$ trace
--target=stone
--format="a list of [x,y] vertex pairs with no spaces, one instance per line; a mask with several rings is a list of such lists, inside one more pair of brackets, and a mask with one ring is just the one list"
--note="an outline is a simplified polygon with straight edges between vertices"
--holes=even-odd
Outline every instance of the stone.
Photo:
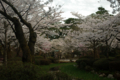
[[93,70],[90,72],[95,73],[95,71]]
[[103,77],[107,76],[103,73],[104,74],[100,74],[99,77]]
[[112,74],[108,74],[108,76],[107,77],[112,79],[113,78],[114,78]]
[[115,79],[120,80],[120,73],[118,72],[117,72],[113,75]]

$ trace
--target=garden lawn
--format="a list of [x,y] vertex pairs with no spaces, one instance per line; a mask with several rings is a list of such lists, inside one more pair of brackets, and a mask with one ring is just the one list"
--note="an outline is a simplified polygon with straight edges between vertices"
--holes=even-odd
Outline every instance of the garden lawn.
[[83,70],[81,70],[77,68],[72,64],[69,65],[61,66],[60,70],[65,73],[69,75],[70,76],[74,77],[85,80],[114,80],[116,79],[111,79],[104,77],[100,77],[96,74],[90,73],[92,72],[87,72]]
[[63,66],[72,65],[76,63],[56,63],[56,64],[44,65],[40,66],[41,69],[43,74],[46,74],[50,69],[50,68],[54,67],[58,67],[59,65],[59,67]]
[[50,68],[59,66],[60,67],[60,71],[65,73],[70,76],[81,79],[86,80],[114,80],[116,79],[111,79],[103,77],[100,77],[96,74],[90,73],[92,72],[87,72],[83,70],[81,70],[74,66],[75,65],[77,64],[75,63],[55,63],[57,64],[44,65],[40,66],[40,67],[42,71],[39,72],[43,74],[47,74],[47,72],[48,72]]

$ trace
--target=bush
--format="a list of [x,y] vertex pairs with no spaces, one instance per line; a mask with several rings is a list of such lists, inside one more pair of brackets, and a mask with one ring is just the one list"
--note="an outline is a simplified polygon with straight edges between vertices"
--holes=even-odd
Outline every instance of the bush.
[[100,58],[106,58],[106,56],[104,55],[100,55]]
[[72,77],[69,76],[65,73],[61,72],[58,72],[54,73],[48,73],[44,75],[39,79],[41,80],[73,80]]
[[40,65],[49,65],[51,63],[49,59],[40,59]]
[[48,65],[52,62],[48,59],[35,59],[35,64],[38,65]]
[[22,57],[12,57],[14,58],[9,58],[8,61],[22,61]]
[[44,57],[42,56],[36,56],[33,58],[38,59],[44,59]]
[[114,57],[120,59],[120,55],[117,55]]
[[11,65],[6,66],[8,67],[2,66],[0,66],[0,80],[38,80],[38,77],[36,76],[37,68],[36,66],[29,64],[24,64],[24,67],[21,63],[21,65],[13,64]]
[[91,56],[82,56],[81,58],[93,59],[95,57]]
[[35,65],[40,65],[40,59],[35,59]]
[[56,75],[56,79],[54,80],[72,80],[72,78],[65,73],[61,72],[57,72]]
[[85,69],[87,71],[91,71],[93,69],[89,66],[86,66]]
[[101,58],[103,59],[100,59],[94,62],[93,65],[95,69],[100,70],[109,70],[109,60],[105,58]]
[[38,80],[54,80],[54,75],[50,73],[46,74],[39,78],[41,79]]
[[58,59],[56,59],[52,57],[49,57],[51,58],[47,58],[52,62],[50,63],[58,63],[59,62]]
[[7,65],[22,65],[24,63],[21,61],[9,61],[8,60]]
[[118,80],[120,80],[120,73],[117,72],[113,74],[113,77]]
[[117,58],[113,57],[109,57],[108,59],[109,61],[113,61]]
[[116,71],[120,71],[120,60],[116,61],[113,61],[109,62],[109,66],[110,70]]
[[88,65],[89,66],[94,66],[92,65],[94,61],[94,59],[85,58],[81,58],[75,62],[77,63],[77,64],[79,68],[83,68],[81,69],[86,68],[84,67]]

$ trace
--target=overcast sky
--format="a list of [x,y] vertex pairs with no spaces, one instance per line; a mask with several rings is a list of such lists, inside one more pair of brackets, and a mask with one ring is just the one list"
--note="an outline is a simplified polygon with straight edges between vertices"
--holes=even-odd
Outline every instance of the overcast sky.
[[62,17],[66,18],[75,17],[73,16],[72,16],[71,12],[78,12],[78,13],[83,15],[84,16],[90,15],[91,13],[95,13],[98,9],[98,7],[102,7],[101,6],[105,8],[105,9],[109,11],[109,13],[112,13],[112,8],[110,8],[110,3],[106,0],[53,0],[53,3],[51,4],[56,5],[64,5],[62,7],[62,11],[64,11],[64,14],[63,12]]

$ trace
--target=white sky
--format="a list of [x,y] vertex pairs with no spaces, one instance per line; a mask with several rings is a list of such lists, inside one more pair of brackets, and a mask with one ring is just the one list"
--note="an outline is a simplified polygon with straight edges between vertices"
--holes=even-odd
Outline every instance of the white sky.
[[71,12],[78,12],[78,13],[83,15],[84,16],[90,15],[92,13],[96,13],[94,12],[98,11],[98,7],[102,7],[101,6],[105,8],[105,9],[109,11],[109,13],[113,14],[112,13],[112,8],[110,8],[110,3],[106,0],[53,0],[53,3],[51,4],[56,5],[64,5],[62,7],[62,11],[64,11],[64,14],[63,12],[62,17],[66,18],[70,18],[75,16],[72,16]]

